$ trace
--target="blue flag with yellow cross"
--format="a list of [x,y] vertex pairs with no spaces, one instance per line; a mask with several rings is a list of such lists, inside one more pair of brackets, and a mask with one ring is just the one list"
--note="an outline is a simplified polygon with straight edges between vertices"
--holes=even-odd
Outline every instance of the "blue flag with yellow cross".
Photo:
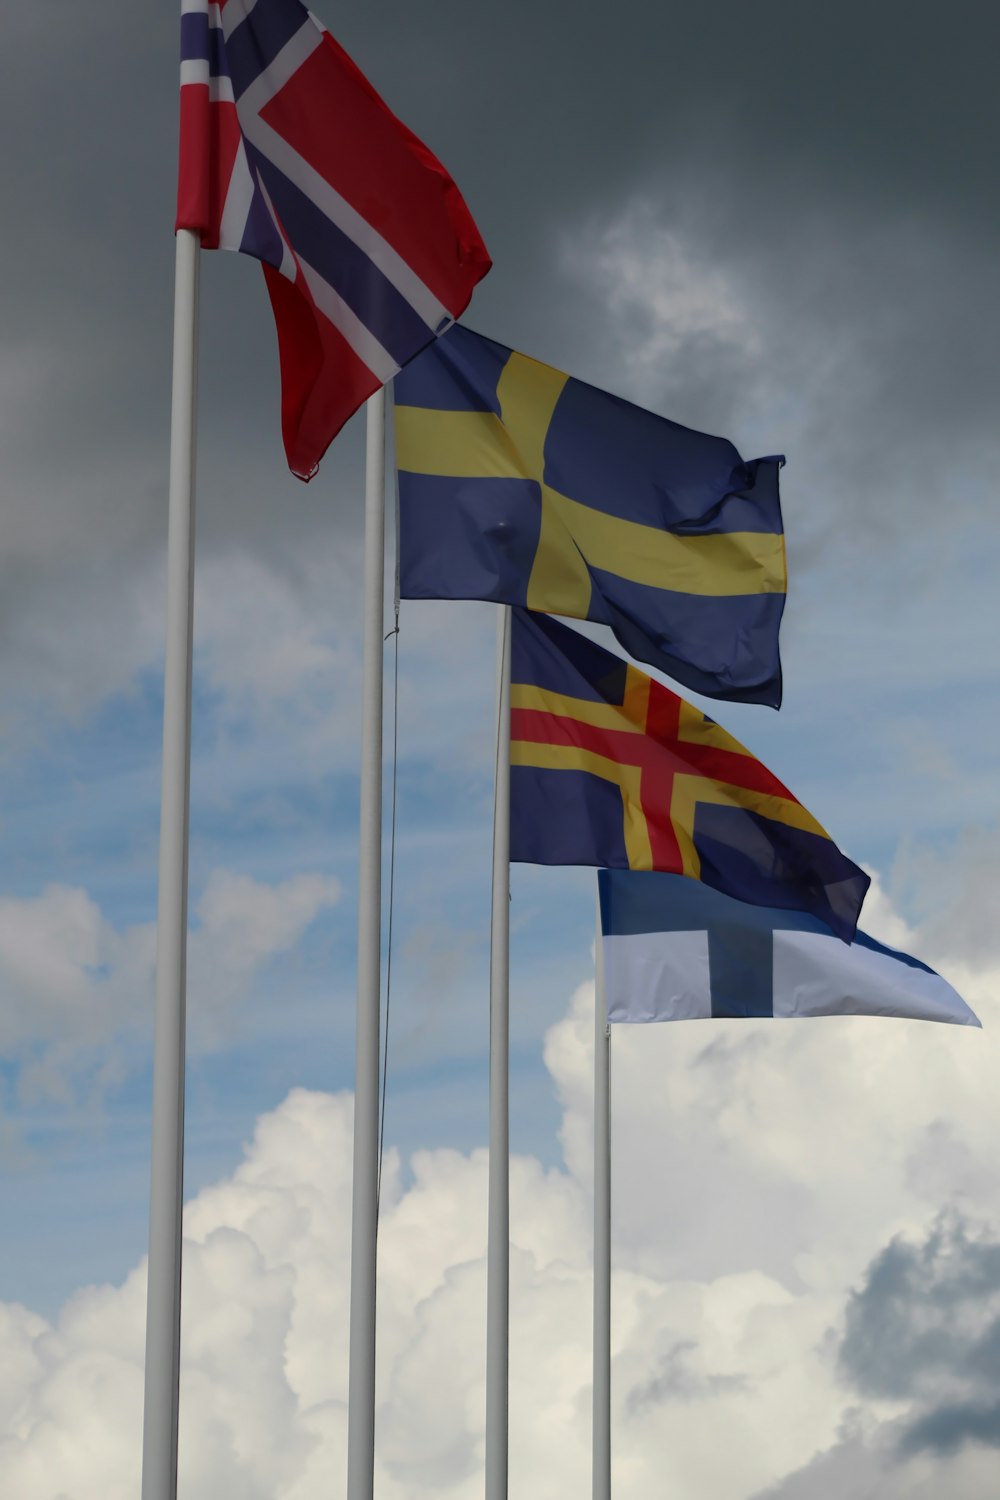
[[784,541],[778,490],[780,456],[744,461],[731,442],[681,426],[457,325],[404,368],[395,380],[395,440],[399,487],[400,592],[406,598],[484,599],[606,624],[630,654],[710,697],[780,706],[781,686],[778,635],[786,588]]
[[851,942],[870,877],[838,848],[822,825],[766,766],[714,721],[676,693],[571,627],[544,615],[514,609],[511,628],[510,803],[510,860],[514,862],[668,872],[710,885],[742,902],[811,912],[844,942]]

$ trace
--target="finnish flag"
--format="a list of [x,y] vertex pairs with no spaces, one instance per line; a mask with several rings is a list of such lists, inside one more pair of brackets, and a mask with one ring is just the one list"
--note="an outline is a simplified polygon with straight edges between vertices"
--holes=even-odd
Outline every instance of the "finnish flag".
[[891,1016],[979,1026],[979,1019],[946,980],[921,961],[885,946],[859,930],[852,945],[845,944],[816,918],[804,912],[754,906],[731,898],[696,880],[679,875],[602,869],[598,872],[605,995],[609,1022],[645,1022],[721,1017],[810,1017],[838,1014]]

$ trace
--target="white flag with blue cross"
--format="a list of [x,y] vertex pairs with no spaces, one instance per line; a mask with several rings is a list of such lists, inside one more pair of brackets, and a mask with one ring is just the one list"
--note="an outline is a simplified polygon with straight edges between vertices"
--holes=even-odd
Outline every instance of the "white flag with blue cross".
[[713,1018],[812,1017],[831,1015],[879,1015],[980,1026],[978,1018],[948,982],[925,963],[881,943],[859,930],[850,946],[810,913],[751,905],[679,875],[602,869],[598,872],[607,1016],[610,1022],[642,1022]]

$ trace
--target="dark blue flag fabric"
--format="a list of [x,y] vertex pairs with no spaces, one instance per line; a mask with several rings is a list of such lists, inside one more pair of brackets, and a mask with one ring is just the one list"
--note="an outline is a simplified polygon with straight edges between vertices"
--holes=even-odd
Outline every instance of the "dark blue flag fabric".
[[776,776],[714,721],[660,683],[571,628],[545,616],[514,609],[512,630],[510,859],[514,862],[591,865],[682,874],[749,903],[812,913],[848,943],[852,939],[869,880]]
[[784,542],[778,491],[779,457],[744,461],[729,441],[680,426],[456,325],[407,366],[395,380],[395,423],[399,494],[401,594],[408,598],[485,599],[607,624],[627,651],[708,697],[780,706],[781,684],[778,637],[786,586]]
[[282,427],[289,467],[302,480],[311,478],[331,441],[356,409],[467,307],[474,287],[490,268],[490,258],[456,185],[426,146],[398,120],[319,20],[298,0],[181,0],[180,140],[176,228],[198,232],[203,249],[222,248],[251,256],[262,264],[276,324],[281,380]]
[[602,870],[598,874],[607,1015],[611,1022],[645,1022],[708,1018],[814,1017],[838,1014],[893,1016],[979,1026],[978,1018],[947,981],[920,960],[886,946],[859,930],[850,948],[837,940],[829,928],[810,913],[747,905],[710,888],[675,876]]

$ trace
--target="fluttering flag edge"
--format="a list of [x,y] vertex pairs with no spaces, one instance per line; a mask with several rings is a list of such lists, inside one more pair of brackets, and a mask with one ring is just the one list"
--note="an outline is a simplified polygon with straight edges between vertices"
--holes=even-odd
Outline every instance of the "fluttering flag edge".
[[[840,1015],[917,1020],[982,1028],[981,1020],[945,977],[929,965],[858,930],[853,944],[847,945],[815,916],[741,903],[708,886],[669,873],[601,870],[597,872],[600,931],[610,1023],[641,1024],[682,1020],[756,1019],[817,1019]],[[731,964],[743,967],[752,980],[741,992],[744,1004],[716,1010],[709,935],[714,926],[725,932]],[[773,945],[767,957],[771,1010],[748,1003],[750,990],[761,988],[754,970],[761,962],[760,938],[769,931]],[[734,946],[740,928],[745,932],[746,949],[741,957]],[[654,927],[650,917],[657,905],[663,914],[661,927]]]

